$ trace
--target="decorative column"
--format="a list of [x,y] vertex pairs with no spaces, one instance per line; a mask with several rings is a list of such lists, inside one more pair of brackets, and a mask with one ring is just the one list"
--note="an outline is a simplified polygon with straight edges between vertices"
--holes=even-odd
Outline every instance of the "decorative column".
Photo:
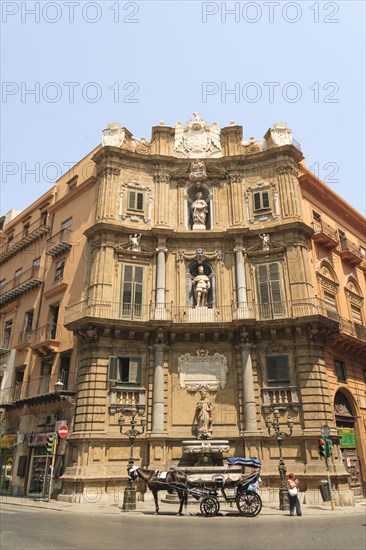
[[[242,367],[243,392],[244,406],[244,429],[246,433],[256,433],[257,431],[256,406],[252,362],[250,350],[251,350],[251,344],[242,341],[241,345]],[[245,335],[241,339],[246,340]]]
[[161,225],[165,226],[168,225],[169,205],[168,201],[169,201],[168,193],[169,191],[170,177],[169,173],[160,170],[154,173],[154,178],[156,193],[156,202],[155,200],[156,210],[155,215],[156,225]]
[[244,217],[243,206],[243,201],[242,182],[243,176],[238,173],[231,173],[230,176],[231,205],[232,217],[232,221],[233,225],[242,225]]
[[166,277],[165,268],[165,255],[168,249],[165,247],[166,241],[165,239],[159,239],[158,243],[158,247],[156,248],[157,256],[156,282],[156,307],[163,309],[165,308]]
[[103,165],[98,175],[98,181],[99,179],[96,206],[96,222],[100,222],[106,220],[115,219],[118,208],[118,204],[117,183],[121,170],[120,166],[113,162],[108,162],[108,165]]
[[152,433],[160,433],[164,432],[164,352],[165,346],[164,329],[160,326],[157,330],[156,341],[154,348],[154,367],[153,390],[152,415]]
[[246,285],[246,280],[244,260],[242,244],[243,243],[237,242],[234,250],[236,258],[236,270],[237,292],[237,310],[238,318],[248,318],[247,290]]

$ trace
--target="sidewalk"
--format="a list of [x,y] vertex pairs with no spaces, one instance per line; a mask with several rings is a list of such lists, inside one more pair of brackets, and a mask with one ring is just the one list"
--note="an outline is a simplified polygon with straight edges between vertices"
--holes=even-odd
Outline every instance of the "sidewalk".
[[[17,497],[6,495],[0,495],[0,511],[2,504],[66,512],[86,514],[125,514],[152,515],[155,509],[153,501],[144,502],[138,501],[136,504],[136,511],[127,513],[121,511],[122,502],[117,503],[95,502],[91,503],[86,501],[79,503],[71,503],[52,500],[48,502],[44,499],[38,499],[35,497]],[[332,516],[350,514],[366,514],[366,499],[352,507],[337,507],[332,512],[330,503],[315,504],[313,505],[302,504],[303,516],[312,516],[327,515]],[[277,504],[270,504],[264,503],[260,516],[289,516],[289,512],[279,510]],[[178,503],[165,503],[159,502],[160,512],[161,516],[175,516],[178,509]],[[232,507],[226,503],[220,503],[220,509],[219,516],[232,515],[237,515],[238,511],[234,503]],[[188,504],[185,515],[190,516],[200,516],[199,505],[195,504]]]

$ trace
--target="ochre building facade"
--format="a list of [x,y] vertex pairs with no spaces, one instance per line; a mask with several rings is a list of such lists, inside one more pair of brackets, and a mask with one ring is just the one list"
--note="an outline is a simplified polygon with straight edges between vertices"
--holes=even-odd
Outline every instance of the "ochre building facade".
[[46,492],[49,461],[45,448],[46,438],[63,421],[70,433],[57,447],[54,492],[64,499],[120,498],[126,482],[130,447],[127,437],[120,434],[119,417],[135,408],[147,419],[146,431],[135,440],[134,462],[159,470],[182,465],[182,442],[197,438],[197,404],[204,389],[212,405],[212,438],[230,442],[226,455],[261,458],[264,499],[278,498],[279,444],[266,428],[266,418],[277,408],[284,430],[290,414],[294,424],[292,435],[283,439],[283,456],[288,470],[297,472],[308,503],[319,500],[319,482],[325,475],[324,461],[318,456],[317,443],[321,426],[328,424],[334,452],[329,464],[337,502],[350,505],[364,490],[366,478],[365,449],[366,394],[365,389],[365,219],[306,169],[303,154],[285,123],[275,123],[261,140],[243,140],[242,127],[232,123],[226,128],[204,122],[196,112],[193,119],[172,128],[162,124],[153,128],[151,141],[139,140],[119,124],[108,125],[100,145],[58,181],[56,186],[13,219],[5,219],[2,231],[0,299],[2,331],[1,369],[2,375],[2,488],[14,494]]

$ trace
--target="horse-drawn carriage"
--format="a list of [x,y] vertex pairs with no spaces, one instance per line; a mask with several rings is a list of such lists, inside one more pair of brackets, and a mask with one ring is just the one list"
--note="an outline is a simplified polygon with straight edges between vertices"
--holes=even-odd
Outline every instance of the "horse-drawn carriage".
[[261,513],[262,503],[259,493],[253,488],[258,480],[261,466],[261,462],[257,459],[235,458],[227,458],[228,466],[237,465],[251,468],[252,472],[235,483],[233,490],[229,493],[225,487],[224,476],[215,474],[211,482],[196,486],[190,483],[185,473],[180,471],[159,472],[151,470],[147,470],[134,466],[130,469],[129,474],[132,480],[139,478],[146,482],[154,497],[156,514],[159,513],[158,499],[157,495],[159,490],[173,490],[177,492],[180,504],[178,514],[182,516],[183,505],[187,505],[188,495],[199,501],[201,513],[207,517],[212,517],[217,515],[220,509],[220,500],[229,503],[235,503],[241,516],[253,517]]

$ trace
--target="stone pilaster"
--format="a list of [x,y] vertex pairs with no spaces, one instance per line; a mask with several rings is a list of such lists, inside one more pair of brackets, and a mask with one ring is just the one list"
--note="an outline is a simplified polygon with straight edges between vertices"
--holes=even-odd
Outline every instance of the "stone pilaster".
[[244,207],[242,181],[242,175],[238,173],[230,174],[230,197],[232,221],[232,225],[243,225],[244,219]]
[[277,175],[281,207],[282,215],[284,219],[294,218],[297,219],[301,218],[302,212],[300,190],[298,179],[298,173],[296,167],[290,162],[285,162],[277,167]]
[[152,411],[152,433],[156,434],[164,432],[164,352],[165,348],[164,341],[164,332],[161,327],[157,332],[156,344],[154,346],[154,369],[153,388]]
[[249,434],[257,432],[256,405],[253,373],[251,353],[251,345],[247,343],[242,343],[241,346],[242,371],[244,411],[244,434]]
[[114,163],[111,163],[101,169],[98,175],[99,182],[98,187],[96,203],[96,222],[104,222],[116,218],[116,213],[118,209],[117,183],[121,170],[121,168]]
[[168,173],[159,171],[154,174],[155,190],[155,195],[156,199],[155,202],[155,222],[156,226],[164,226],[168,225],[168,217],[170,210],[168,202],[169,192],[170,175]]

